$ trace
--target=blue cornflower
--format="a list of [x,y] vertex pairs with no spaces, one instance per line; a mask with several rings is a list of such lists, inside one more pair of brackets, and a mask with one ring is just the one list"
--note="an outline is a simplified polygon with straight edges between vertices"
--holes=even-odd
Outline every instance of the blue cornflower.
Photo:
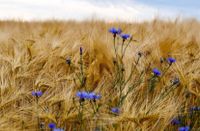
[[186,127],[180,127],[179,126],[178,131],[189,131],[190,129],[190,127],[188,126],[184,126]]
[[80,91],[76,93],[76,96],[80,98],[81,101],[84,101],[85,99],[92,100],[95,102],[96,102],[96,100],[101,98],[101,95],[100,94],[96,94],[93,92],[89,93],[84,91],[80,92]]
[[120,111],[118,107],[113,107],[115,108],[111,108],[111,112],[117,114],[119,114]]
[[37,93],[34,91],[32,91],[32,96],[36,96]]
[[117,34],[121,34],[122,31],[119,27],[118,29],[114,28],[110,28],[109,31],[109,32],[113,34],[114,38]]
[[56,128],[56,124],[54,123],[49,123],[48,126],[51,130],[52,129]]
[[33,90],[32,95],[37,97],[41,97],[43,93],[41,92],[43,91],[34,91]]
[[89,98],[89,94],[87,92],[83,91],[84,92],[77,92],[76,95],[78,97],[81,99],[88,99]]
[[190,127],[189,126],[185,126],[185,130],[188,131],[190,130]]
[[176,125],[180,124],[180,121],[177,119],[173,119],[171,122],[172,125]]
[[89,99],[94,100],[94,101],[101,98],[101,95],[99,94],[95,94],[94,92],[90,92],[92,93],[89,93]]
[[96,96],[95,94],[95,99],[100,99],[101,97],[100,93],[99,95],[98,93]]
[[71,64],[71,60],[72,59],[68,58],[67,57],[66,62],[69,66]]
[[171,64],[176,62],[176,59],[175,59],[171,57],[170,56],[167,60],[170,65],[171,65]]
[[89,99],[95,99],[96,94],[94,92],[90,92],[92,93],[89,93]]
[[161,73],[156,67],[155,69],[154,67],[153,72],[155,76],[160,76],[161,74]]
[[53,131],[64,131],[64,129],[58,128],[54,128]]
[[127,40],[130,36],[129,34],[122,34],[120,35],[123,40]]

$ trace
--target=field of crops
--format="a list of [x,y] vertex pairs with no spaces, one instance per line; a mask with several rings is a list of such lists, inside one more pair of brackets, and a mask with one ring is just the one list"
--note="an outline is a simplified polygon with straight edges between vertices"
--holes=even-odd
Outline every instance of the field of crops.
[[95,20],[78,22],[72,21],[23,22],[5,21],[0,21],[0,131],[99,131],[190,131],[188,130],[196,131],[200,130],[200,22],[193,20],[177,20],[169,22],[163,21],[157,19],[151,22],[135,23],[107,23]]

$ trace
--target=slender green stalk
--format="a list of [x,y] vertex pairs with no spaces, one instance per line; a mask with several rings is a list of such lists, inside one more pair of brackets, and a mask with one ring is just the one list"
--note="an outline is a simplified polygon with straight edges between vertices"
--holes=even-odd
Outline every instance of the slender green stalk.
[[127,47],[129,46],[132,41],[132,36],[129,41],[125,47],[124,50],[122,54],[122,59],[123,59],[126,52]]
[[85,81],[84,73],[83,68],[83,56],[84,55],[80,54],[80,73],[81,75],[80,76],[81,88],[84,87]]
[[124,84],[124,86],[126,86],[128,82],[129,82],[133,75],[135,70],[136,70],[136,66],[137,66],[141,57],[138,57],[138,58],[135,65],[133,67],[133,63],[131,67],[131,72],[129,76]]
[[39,111],[39,97],[36,97],[36,106],[37,110],[36,108],[37,114],[37,119],[38,131],[40,131],[40,124]]
[[80,130],[83,131],[83,102],[80,101],[79,103],[80,103],[78,111],[78,120],[80,123]]
[[158,99],[157,99],[149,110],[148,112],[147,110],[147,115],[153,107],[154,109],[157,104],[158,106],[158,102],[163,99],[171,93],[169,92],[171,92],[175,89],[177,89],[172,87],[174,86],[178,86],[176,84],[172,84],[168,87],[166,88],[170,89],[162,93]]

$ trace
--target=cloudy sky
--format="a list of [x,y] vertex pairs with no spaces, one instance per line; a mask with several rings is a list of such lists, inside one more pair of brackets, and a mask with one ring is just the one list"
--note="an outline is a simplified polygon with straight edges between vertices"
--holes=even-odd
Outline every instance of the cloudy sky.
[[167,19],[172,19],[177,17],[184,18],[192,17],[196,18],[200,20],[200,0],[0,0],[0,19],[11,19],[34,20],[40,20],[53,19],[70,20],[68,19],[82,20],[94,18],[97,19],[101,19],[109,21],[115,21],[119,20],[124,21],[136,21],[151,20],[156,17]]

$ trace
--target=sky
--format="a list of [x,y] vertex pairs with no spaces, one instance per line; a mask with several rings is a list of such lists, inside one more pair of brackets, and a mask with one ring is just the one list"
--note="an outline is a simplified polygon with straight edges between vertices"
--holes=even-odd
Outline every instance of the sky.
[[68,20],[80,20],[78,21],[89,19],[97,19],[109,21],[128,21],[126,22],[134,21],[138,21],[151,20],[157,17],[168,20],[178,18],[176,17],[183,18],[195,18],[200,20],[200,0],[0,0],[0,19],[10,19],[31,21],[32,20],[47,20],[51,19]]

